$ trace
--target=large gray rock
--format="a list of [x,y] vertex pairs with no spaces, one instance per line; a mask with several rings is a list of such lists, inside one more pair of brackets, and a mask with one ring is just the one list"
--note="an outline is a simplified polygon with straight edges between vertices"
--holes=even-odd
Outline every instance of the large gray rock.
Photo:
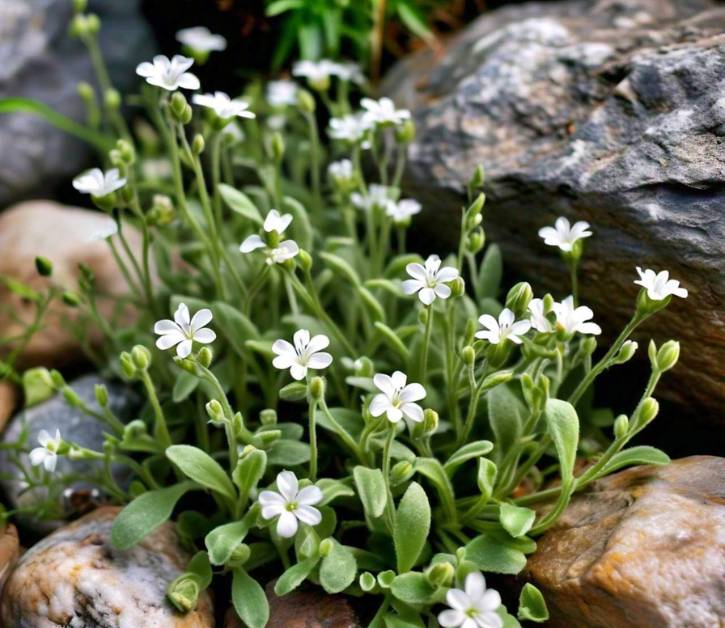
[[[68,27],[73,8],[71,0],[1,0],[0,5],[0,97],[24,97],[40,100],[58,112],[80,121],[84,119],[84,107],[75,89],[79,81],[93,82],[93,72],[85,49],[79,41],[68,36]],[[0,200],[0,208],[33,193],[38,195],[48,191],[59,179],[73,175],[83,168],[89,155],[88,147],[34,116],[24,114],[0,115]],[[135,64],[153,54],[154,46],[152,36],[140,13],[138,0],[91,0],[88,9],[102,18],[101,44],[112,80],[120,90],[133,85]]]
[[[26,439],[28,450],[38,446],[37,438],[40,431],[45,430],[52,435],[59,429],[64,440],[101,452],[105,433],[109,430],[103,423],[68,405],[59,394],[46,401],[21,412],[11,419],[2,437],[3,444],[15,444],[23,435]],[[103,464],[97,461],[72,461],[60,455],[54,475],[75,478],[61,494],[55,494],[58,516],[67,517],[83,511],[104,499],[104,495],[93,482],[92,478],[102,472]],[[41,485],[28,490],[18,463],[26,468],[31,468],[26,453],[16,458],[13,452],[0,449],[0,480],[8,505],[15,507],[32,506],[47,498],[48,489]],[[134,391],[119,383],[105,381],[96,375],[87,375],[69,382],[69,386],[96,412],[101,412],[95,398],[95,384],[105,384],[109,394],[109,407],[120,420],[127,422],[135,417],[134,412],[140,407],[140,399]],[[61,525],[61,519],[46,520],[33,517],[23,517],[21,521],[25,526],[37,531],[48,531]],[[120,465],[113,465],[114,479],[123,485],[128,482],[129,474],[127,467]]]
[[591,305],[610,339],[631,315],[637,291],[635,265],[668,270],[691,291],[686,302],[678,300],[642,330],[662,341],[670,337],[682,339],[682,358],[675,377],[665,378],[668,396],[722,421],[725,369],[725,219],[723,201],[725,182],[725,8],[707,0],[571,0],[567,2],[513,6],[486,14],[449,42],[442,57],[423,51],[397,65],[387,77],[383,88],[400,106],[412,108],[417,129],[404,184],[427,208],[426,230],[453,241],[465,184],[477,165],[484,164],[487,174],[487,230],[503,247],[507,266],[560,297],[566,295],[566,271],[559,257],[537,237],[537,230],[562,215],[591,222],[595,236],[587,240],[581,287],[584,302]]
[[722,625],[725,609],[725,459],[711,456],[694,456],[675,461],[665,467],[643,466],[623,471],[595,483],[587,493],[576,497],[556,524],[537,543],[537,550],[527,562],[526,574],[543,592],[551,612],[551,626],[559,628],[711,628]]

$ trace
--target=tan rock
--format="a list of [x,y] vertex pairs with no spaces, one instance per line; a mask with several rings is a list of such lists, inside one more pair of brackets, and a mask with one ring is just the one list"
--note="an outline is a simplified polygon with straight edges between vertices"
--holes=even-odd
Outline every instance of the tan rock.
[[214,625],[211,599],[206,593],[201,596],[196,610],[184,615],[176,611],[165,598],[166,586],[182,572],[189,558],[178,546],[174,526],[166,523],[130,550],[119,552],[110,543],[111,527],[119,508],[104,507],[53,533],[28,550],[20,560],[5,585],[1,607],[2,625],[17,628],[32,628],[58,626],[96,626],[100,628],[150,627],[159,628],[208,628]]
[[543,592],[551,612],[551,626],[565,628],[668,628],[711,628],[722,625],[725,614],[725,458],[694,456],[678,460],[665,467],[643,466],[620,472],[595,484],[590,491],[574,499],[558,523],[539,540],[537,552],[529,559],[526,574]]
[[[16,205],[0,213],[0,275],[5,275],[28,284],[37,290],[45,290],[50,283],[65,289],[76,289],[80,262],[93,269],[99,295],[99,310],[111,321],[115,303],[114,298],[128,293],[127,284],[113,257],[108,244],[103,241],[88,241],[93,235],[108,225],[110,218],[98,211],[66,206],[47,200],[35,200]],[[34,335],[24,350],[20,361],[22,366],[49,365],[58,366],[78,358],[80,347],[69,326],[79,313],[58,300],[50,308],[42,323],[42,329]],[[17,336],[33,318],[36,307],[10,291],[0,281],[0,337]],[[54,264],[54,272],[51,278],[40,277],[36,271],[34,261],[37,256],[43,256]],[[124,232],[132,250],[139,251],[141,246],[139,233],[128,228]],[[13,319],[18,316],[22,323]]]
[[18,394],[17,389],[10,381],[0,381],[0,432],[2,432],[8,420],[12,415],[16,407],[18,399]]
[[20,556],[20,550],[18,534],[15,526],[8,523],[0,533],[0,593],[1,593],[5,582],[10,572]]
[[[266,628],[359,628],[360,624],[352,608],[346,598],[341,595],[329,595],[320,590],[312,587],[299,589],[281,597],[277,597],[273,589],[273,582],[266,586],[266,592],[270,607],[270,617]],[[243,628],[243,624],[238,618],[234,610],[230,608],[225,617],[224,628]]]

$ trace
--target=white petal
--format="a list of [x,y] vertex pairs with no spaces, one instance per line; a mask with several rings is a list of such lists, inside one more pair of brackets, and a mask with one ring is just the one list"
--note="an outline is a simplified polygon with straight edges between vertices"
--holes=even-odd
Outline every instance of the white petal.
[[512,325],[515,319],[514,313],[508,308],[504,308],[499,315],[498,322],[501,327],[507,327]]
[[373,399],[370,404],[369,408],[370,414],[374,417],[379,417],[388,410],[391,406],[390,399],[384,394],[377,394]]
[[494,317],[489,314],[485,314],[480,316],[478,320],[480,324],[484,327],[489,330],[494,330],[498,331],[499,327],[498,321]]
[[402,411],[398,408],[391,406],[387,410],[387,417],[390,422],[395,423],[399,422],[402,419],[403,415]]
[[263,518],[268,520],[273,519],[281,514],[286,511],[286,505],[283,503],[279,504],[272,504],[262,507],[261,513]]
[[200,88],[200,82],[198,78],[194,75],[190,73],[183,73],[179,78],[177,82],[179,87],[190,90],[195,90]]
[[490,589],[478,597],[477,607],[487,611],[495,611],[501,604],[501,596],[496,590]]
[[523,321],[518,321],[514,323],[511,327],[511,333],[515,335],[523,335],[527,333],[531,328],[531,322],[527,320],[521,320]]
[[279,355],[273,359],[273,366],[278,369],[283,370],[289,369],[292,365],[296,363],[297,358],[293,355],[286,354],[284,355]]
[[38,466],[43,463],[45,459],[50,453],[43,447],[37,447],[32,450],[29,455],[29,459],[32,466]]
[[401,401],[405,403],[417,401],[426,398],[426,390],[420,383],[412,383],[404,387],[399,396]]
[[421,302],[426,305],[430,305],[434,301],[436,296],[435,291],[431,288],[423,288],[418,295]]
[[402,390],[406,386],[407,380],[407,375],[401,371],[397,370],[391,375],[391,380],[394,390]]
[[43,465],[46,470],[50,473],[54,472],[56,468],[57,460],[57,454],[49,452],[43,461]]
[[417,423],[421,422],[423,419],[423,409],[418,404],[412,403],[404,403],[400,408],[405,417]]
[[451,608],[463,611],[467,611],[471,605],[471,601],[464,591],[456,588],[450,588],[446,595],[446,602]]
[[484,612],[479,615],[478,620],[478,628],[503,628],[504,624],[503,620],[497,613],[493,612]]
[[266,245],[259,234],[254,234],[249,236],[241,243],[240,248],[241,253],[248,253],[260,248],[264,248]]
[[466,620],[466,616],[462,611],[453,609],[447,609],[438,614],[438,621],[440,625],[445,628],[456,628],[462,625],[462,623]]
[[295,474],[293,472],[284,470],[277,475],[276,482],[277,486],[280,493],[285,499],[288,502],[292,502],[296,500],[298,491],[298,481]]
[[377,373],[373,378],[373,382],[376,387],[386,396],[391,399],[394,394],[395,388],[392,378],[386,374]]
[[285,510],[280,516],[277,525],[277,532],[280,537],[287,538],[291,538],[296,534],[298,527],[298,521],[292,512]]
[[273,352],[278,355],[283,356],[294,358],[297,356],[296,350],[292,344],[287,341],[282,339],[278,339],[273,343],[272,348]]
[[52,442],[52,438],[50,434],[47,430],[43,429],[38,434],[37,440],[40,445],[44,447],[51,442]]
[[162,350],[166,350],[176,345],[185,340],[185,336],[181,332],[177,331],[175,332],[168,333],[160,337],[156,341],[156,347]]
[[192,331],[196,331],[207,325],[212,320],[213,316],[211,310],[207,308],[203,308],[196,313],[194,315],[190,322],[190,324]]
[[578,331],[583,334],[600,335],[602,332],[601,328],[598,324],[591,322],[586,322],[578,325]]
[[436,296],[442,299],[447,299],[451,294],[451,289],[446,284],[438,283],[434,289]]
[[281,494],[274,491],[269,490],[265,490],[260,492],[258,499],[261,506],[283,505],[286,503],[284,498]]
[[318,352],[328,347],[330,343],[329,338],[323,334],[319,334],[312,337],[307,344],[307,348],[308,352],[313,353]]
[[192,348],[192,340],[184,340],[178,344],[177,349],[177,355],[182,358],[186,358],[191,354]]
[[486,590],[485,580],[483,575],[479,572],[471,572],[466,576],[464,589],[466,594],[475,602],[482,598]]
[[293,337],[294,345],[298,352],[300,353],[306,349],[310,342],[310,335],[309,330],[305,329],[300,329],[294,333]]
[[322,518],[319,510],[308,505],[300,505],[293,513],[299,520],[308,525],[313,526],[319,524]]
[[408,295],[413,294],[425,286],[425,284],[420,281],[416,279],[411,279],[409,280],[404,280],[402,283],[402,288],[404,293]]
[[427,279],[426,271],[424,266],[418,263],[409,263],[406,267],[406,271],[410,276],[423,282],[425,282]]
[[296,500],[299,504],[309,506],[319,503],[323,498],[323,493],[317,486],[311,485],[303,488],[298,492]]
[[156,322],[154,326],[154,333],[159,334],[163,334],[172,332],[176,331],[179,332],[181,331],[178,325],[173,321],[168,319],[164,319]]
[[290,368],[290,373],[293,378],[298,381],[302,380],[306,377],[308,368],[298,363],[293,363]]
[[185,328],[189,326],[190,322],[190,316],[188,308],[184,303],[180,303],[176,310],[174,314],[174,320],[180,327]]
[[307,364],[308,368],[316,370],[324,369],[330,366],[333,360],[332,356],[328,353],[324,352],[319,352],[311,355],[308,359]]
[[204,344],[208,344],[212,342],[216,339],[216,335],[214,331],[207,328],[203,328],[195,332],[193,338],[195,341]]
[[439,270],[437,276],[438,281],[443,282],[449,282],[457,278],[459,273],[457,269],[453,267],[444,267]]

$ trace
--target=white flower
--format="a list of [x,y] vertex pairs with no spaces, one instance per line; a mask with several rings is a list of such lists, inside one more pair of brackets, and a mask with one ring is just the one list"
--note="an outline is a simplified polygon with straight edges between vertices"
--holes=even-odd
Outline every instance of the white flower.
[[372,399],[369,409],[372,416],[378,417],[385,413],[390,423],[397,423],[404,417],[414,422],[421,422],[423,418],[423,409],[415,402],[425,398],[426,392],[423,386],[418,383],[406,384],[408,376],[400,371],[396,371],[390,376],[383,374],[376,374],[373,379],[374,384],[381,392]]
[[331,73],[341,79],[341,80],[358,84],[363,84],[365,81],[365,77],[359,64],[352,62],[334,62]]
[[212,109],[220,119],[228,119],[234,117],[255,118],[255,113],[248,111],[249,105],[246,101],[237,99],[232,100],[226,93],[218,91],[213,94],[195,94],[192,98],[192,103]]
[[60,432],[57,428],[53,437],[45,430],[41,430],[38,436],[38,440],[40,447],[35,448],[30,452],[29,457],[30,463],[34,466],[38,466],[42,464],[46,470],[51,473],[55,471],[57,463],[57,452],[62,440]]
[[118,232],[118,224],[112,219],[103,220],[103,225],[99,227],[90,234],[87,239],[88,242],[94,242],[104,240],[117,234]]
[[386,209],[386,213],[394,222],[399,224],[407,222],[412,216],[418,214],[422,210],[420,203],[413,199],[402,199],[397,202],[392,202],[387,205]]
[[305,60],[296,62],[293,67],[292,72],[293,76],[303,77],[309,82],[314,85],[321,85],[326,83],[332,75],[338,74],[338,64],[332,61],[325,59],[317,61]]
[[643,270],[639,267],[635,268],[641,278],[633,282],[647,290],[647,295],[651,300],[658,301],[662,300],[671,295],[677,296],[683,298],[687,298],[688,294],[687,289],[680,287],[679,281],[669,278],[669,272],[665,270],[658,273],[650,269]]
[[[287,240],[280,242],[278,246],[270,248],[260,235],[254,234],[247,237],[240,245],[240,251],[243,253],[248,253],[261,248],[266,249],[267,261],[269,265],[276,263],[282,263],[295,257],[299,252],[299,247],[295,241],[291,240]],[[281,214],[275,209],[271,209],[264,222],[263,228],[267,233],[275,232],[280,235],[284,232],[291,222],[294,217],[290,214]]]
[[365,110],[363,117],[370,124],[382,125],[387,124],[400,124],[411,117],[410,111],[403,109],[396,109],[394,102],[389,98],[385,97],[378,100],[367,98],[361,99],[361,105]]
[[487,329],[478,331],[475,335],[477,338],[486,340],[492,344],[498,344],[508,339],[516,344],[522,344],[521,336],[525,335],[532,326],[529,320],[516,321],[514,313],[508,308],[504,308],[499,315],[498,320],[488,314],[483,315],[479,317],[479,323]]
[[353,163],[348,159],[343,159],[329,164],[327,170],[328,175],[331,179],[339,181],[347,181],[353,179]]
[[194,90],[200,87],[199,79],[187,71],[193,64],[193,60],[181,55],[175,55],[171,60],[163,55],[156,55],[152,62],[142,62],[137,66],[136,73],[145,79],[149,84],[157,86],[169,91],[173,91],[180,88]]
[[332,139],[351,142],[357,142],[364,139],[371,127],[368,121],[360,114],[349,114],[340,118],[333,118],[329,120],[328,134]]
[[563,329],[566,333],[577,333],[596,335],[601,334],[601,329],[599,325],[593,322],[588,322],[593,316],[593,312],[589,307],[585,306],[574,307],[573,296],[569,296],[561,302],[553,304],[552,308],[556,315],[556,322],[557,328]]
[[191,317],[187,306],[181,302],[174,314],[174,320],[165,319],[155,322],[154,333],[159,334],[156,345],[159,349],[165,350],[177,345],[176,353],[181,358],[185,358],[190,355],[194,341],[204,344],[209,344],[215,340],[216,336],[214,331],[205,327],[212,319],[212,311],[206,308],[200,310]]
[[584,221],[578,221],[572,227],[566,217],[559,217],[555,222],[554,227],[549,226],[541,228],[538,233],[547,245],[558,247],[561,251],[568,252],[572,251],[574,244],[579,240],[591,236],[590,225]]
[[103,197],[123,187],[126,183],[126,179],[120,177],[119,169],[113,168],[104,173],[100,168],[94,168],[76,176],[73,180],[73,187],[80,192],[98,197]]
[[203,26],[198,26],[179,30],[176,34],[177,41],[196,52],[205,53],[225,50],[227,43],[226,39],[220,35],[211,33],[207,27]]
[[501,598],[498,592],[492,589],[486,590],[485,580],[482,574],[477,572],[467,574],[464,590],[453,588],[449,589],[446,595],[446,601],[450,609],[441,612],[438,616],[438,623],[445,628],[502,628],[504,620],[495,612],[501,605]]
[[546,317],[544,311],[544,300],[537,298],[530,300],[528,307],[530,314],[530,319],[531,327],[542,333],[549,333],[553,331],[553,327],[550,321]]
[[266,98],[270,105],[278,107],[295,105],[297,101],[298,86],[293,81],[285,80],[278,80],[267,83],[266,90]]
[[269,520],[279,516],[276,529],[279,536],[285,538],[292,538],[298,530],[298,521],[311,526],[319,524],[321,520],[321,512],[313,506],[321,501],[323,497],[322,491],[318,487],[311,485],[299,490],[298,481],[294,473],[289,471],[282,471],[277,476],[276,482],[278,491],[265,490],[260,493],[258,499],[259,503],[262,508],[262,517]]
[[431,255],[426,260],[424,265],[417,263],[411,263],[406,266],[406,270],[413,279],[403,281],[402,285],[404,293],[410,295],[418,292],[418,299],[425,305],[430,305],[436,298],[447,299],[451,293],[450,287],[445,284],[458,278],[458,269],[451,267],[440,268],[442,260],[436,255]]
[[326,368],[332,363],[333,359],[329,353],[320,351],[329,346],[329,338],[322,334],[311,337],[309,331],[305,329],[299,329],[293,336],[294,345],[282,339],[276,340],[272,347],[273,352],[278,355],[273,360],[274,367],[283,370],[290,369],[291,376],[296,380],[301,380],[306,377],[308,369],[318,370]]
[[360,209],[369,211],[375,208],[385,209],[387,211],[390,204],[394,202],[391,197],[394,191],[390,187],[378,184],[371,184],[368,188],[365,194],[357,192],[353,193],[350,198],[354,206]]

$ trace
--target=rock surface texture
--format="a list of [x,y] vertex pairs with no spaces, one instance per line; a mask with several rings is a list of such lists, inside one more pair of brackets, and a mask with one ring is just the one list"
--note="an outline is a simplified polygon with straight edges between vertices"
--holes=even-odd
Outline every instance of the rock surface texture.
[[0,432],[2,432],[8,420],[12,415],[17,404],[18,398],[17,388],[13,384],[6,380],[4,381],[0,380]]
[[538,540],[538,548],[527,564],[526,575],[541,588],[551,612],[553,626],[564,628],[631,628],[635,627],[710,628],[722,625],[725,612],[725,458],[694,456],[681,459],[663,467],[643,466],[621,472],[594,484],[590,491],[574,499],[556,525]]
[[[86,51],[81,42],[68,36],[68,27],[72,12],[72,3],[65,0],[3,0],[0,4],[0,97],[22,97],[40,100],[58,112],[82,122],[85,117],[84,105],[76,92],[78,81],[94,82],[92,68]],[[89,152],[88,147],[34,116],[13,113],[8,115],[0,114],[0,152],[4,157],[0,163],[0,208],[23,198],[46,190],[60,179],[76,174],[85,165]],[[136,64],[153,54],[154,47],[150,31],[140,13],[138,0],[91,0],[88,8],[102,19],[101,44],[112,80],[121,91],[133,84]]]
[[[10,422],[2,437],[2,443],[15,443],[26,428],[28,449],[36,448],[39,431],[46,429],[52,436],[58,428],[65,439],[102,452],[103,434],[109,430],[103,423],[67,405],[61,396],[57,395],[46,401],[17,414]],[[76,481],[57,498],[61,515],[68,516],[85,512],[104,497],[94,484],[92,478],[102,470],[102,463],[94,461],[71,461],[66,457],[58,457],[55,474],[74,474],[89,479]],[[96,411],[101,412],[95,400],[95,384],[105,384],[109,394],[109,407],[124,423],[131,419],[140,402],[137,394],[122,384],[107,382],[95,375],[86,375],[68,383],[82,400]],[[10,452],[2,450],[0,454],[0,484],[10,505],[17,507],[36,503],[48,494],[44,486],[27,490],[21,473],[13,461]],[[39,521],[22,517],[22,523],[40,531],[47,531],[61,525],[60,521]],[[114,467],[114,476],[119,483],[127,481],[127,468],[123,466]],[[19,459],[24,466],[30,467],[27,454],[22,454]]]
[[12,524],[7,524],[0,532],[0,593],[1,593],[5,582],[10,572],[20,556],[20,551],[19,540],[17,530]]
[[383,88],[400,106],[412,109],[417,129],[404,184],[427,208],[426,228],[440,240],[447,232],[453,240],[466,183],[476,166],[483,163],[487,174],[486,231],[503,246],[506,266],[530,278],[538,289],[550,289],[561,299],[567,274],[557,254],[537,237],[538,229],[561,215],[590,222],[595,235],[587,240],[581,280],[582,300],[593,308],[606,333],[613,334],[630,316],[637,291],[635,266],[667,269],[690,290],[689,300],[679,301],[644,327],[661,341],[673,336],[682,340],[681,364],[670,382],[669,398],[709,411],[713,419],[722,421],[725,369],[725,220],[725,7],[709,0],[573,0],[565,2],[521,4],[484,14],[450,42],[440,59],[425,51],[400,63],[389,73]]
[[214,626],[212,604],[207,592],[201,595],[196,610],[184,615],[175,611],[165,598],[166,586],[182,572],[189,559],[178,547],[173,525],[166,523],[130,550],[119,552],[110,543],[110,531],[118,509],[108,507],[99,509],[42,540],[24,554],[5,585],[2,602],[2,625],[17,628],[49,628],[56,626],[111,628],[203,628]]
[[[93,271],[97,290],[99,310],[111,326],[128,312],[117,307],[117,297],[129,294],[128,286],[106,242],[93,239],[94,235],[108,226],[111,218],[99,212],[61,205],[50,201],[30,201],[16,205],[0,214],[0,274],[22,281],[36,290],[44,292],[51,284],[62,290],[76,290],[80,263],[86,264]],[[23,351],[20,360],[20,366],[58,366],[76,361],[81,357],[80,345],[72,325],[78,321],[78,310],[67,306],[57,298],[49,307],[41,323],[42,327],[32,338]],[[0,337],[18,337],[34,319],[36,309],[34,304],[13,293],[0,281]],[[34,260],[39,254],[53,262],[53,274],[51,278],[40,277],[36,271]],[[141,237],[136,231],[124,232],[133,251],[141,251]]]

